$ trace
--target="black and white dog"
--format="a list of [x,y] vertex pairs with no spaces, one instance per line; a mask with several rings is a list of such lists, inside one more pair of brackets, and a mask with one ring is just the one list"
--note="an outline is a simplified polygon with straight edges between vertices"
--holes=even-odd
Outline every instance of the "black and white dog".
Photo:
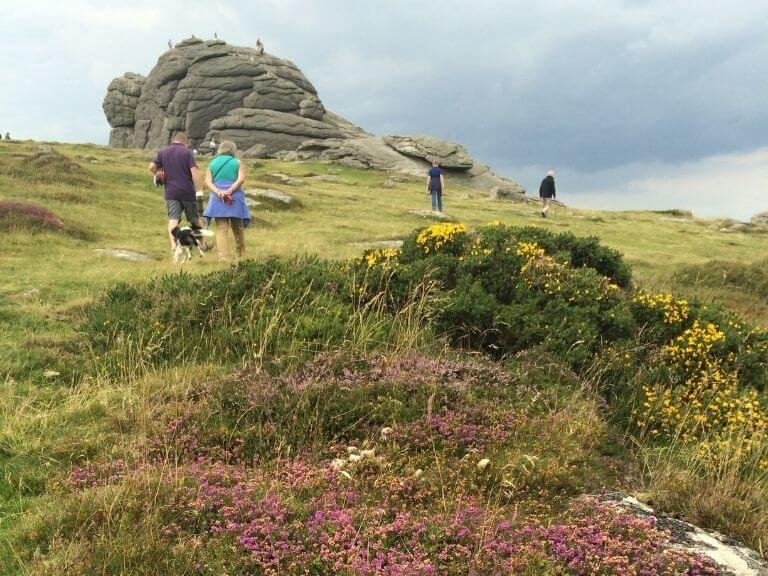
[[201,246],[201,240],[204,235],[201,228],[197,224],[191,223],[189,227],[181,227],[177,226],[170,230],[176,241],[176,244],[173,255],[173,259],[175,263],[184,262],[192,258],[191,251],[191,247],[196,247],[202,258],[203,252],[204,240]]

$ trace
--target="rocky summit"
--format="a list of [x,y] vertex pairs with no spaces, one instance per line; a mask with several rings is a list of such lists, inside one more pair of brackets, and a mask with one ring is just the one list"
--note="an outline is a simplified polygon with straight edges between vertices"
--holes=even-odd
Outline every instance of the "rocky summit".
[[102,106],[111,128],[109,144],[114,147],[155,149],[168,144],[173,131],[185,130],[193,146],[204,151],[209,140],[233,140],[246,156],[279,158],[287,160],[331,160],[356,167],[373,168],[422,177],[433,159],[438,159],[452,182],[475,188],[504,190],[508,199],[520,196],[526,191],[517,182],[495,175],[487,166],[473,160],[463,146],[431,136],[397,135],[377,137],[326,109],[312,84],[294,63],[266,53],[260,54],[256,49],[230,45],[220,39],[204,40],[193,37],[180,42],[163,54],[148,76],[128,72],[110,83]]

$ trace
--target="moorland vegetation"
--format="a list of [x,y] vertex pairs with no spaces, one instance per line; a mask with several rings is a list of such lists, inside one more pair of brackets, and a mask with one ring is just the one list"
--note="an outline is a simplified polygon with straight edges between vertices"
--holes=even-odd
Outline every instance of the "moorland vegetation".
[[[291,209],[268,203],[255,207],[249,259],[230,266],[207,260],[174,267],[165,253],[162,200],[143,172],[145,153],[88,146],[54,146],[76,169],[28,179],[19,172],[36,151],[35,143],[0,144],[0,220],[7,230],[0,312],[4,324],[0,418],[1,503],[0,562],[5,574],[59,574],[717,574],[709,560],[665,547],[663,529],[603,502],[602,494],[632,493],[664,511],[724,532],[762,551],[768,538],[768,407],[765,263],[758,258],[766,237],[760,230],[723,233],[720,224],[665,214],[588,212],[562,208],[543,222],[532,205],[491,202],[472,190],[456,189],[445,199],[450,221],[429,221],[416,213],[428,203],[419,182],[381,189],[386,175],[327,164],[261,162],[250,165],[253,187],[278,188],[300,199]],[[130,249],[149,256],[149,261],[120,260],[95,249]],[[401,246],[374,244],[397,239]]]

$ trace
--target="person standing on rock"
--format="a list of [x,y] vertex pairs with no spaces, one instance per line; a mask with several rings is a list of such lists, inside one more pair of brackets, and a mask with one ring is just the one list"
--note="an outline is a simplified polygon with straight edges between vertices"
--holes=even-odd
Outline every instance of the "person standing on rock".
[[256,45],[256,51],[259,56],[263,55],[264,53],[264,47],[262,42],[260,38],[257,38]]
[[219,153],[210,163],[205,176],[205,185],[211,192],[208,205],[204,212],[204,216],[209,223],[212,218],[216,224],[216,246],[219,259],[224,261],[228,260],[228,235],[230,228],[235,236],[237,256],[242,257],[245,252],[244,229],[248,227],[251,221],[242,186],[246,177],[246,171],[244,163],[236,158],[236,146],[233,142],[224,140],[219,144]]
[[438,160],[434,158],[432,168],[428,171],[427,186],[427,191],[431,198],[431,202],[432,210],[437,212],[442,213],[442,196],[444,188],[444,178]]
[[214,156],[216,155],[217,147],[215,140],[212,137],[209,143],[209,150],[211,155]]
[[189,222],[203,227],[196,203],[196,188],[201,186],[201,175],[191,150],[187,145],[188,141],[185,133],[178,132],[174,134],[170,145],[158,151],[154,159],[149,165],[149,169],[156,177],[161,170],[163,175],[168,217],[168,234],[172,252],[175,248],[176,243],[171,231],[179,224],[183,212]]
[[541,211],[541,216],[546,218],[551,203],[556,197],[556,191],[554,177],[554,172],[550,169],[542,181],[540,186],[539,195],[541,199],[542,206]]

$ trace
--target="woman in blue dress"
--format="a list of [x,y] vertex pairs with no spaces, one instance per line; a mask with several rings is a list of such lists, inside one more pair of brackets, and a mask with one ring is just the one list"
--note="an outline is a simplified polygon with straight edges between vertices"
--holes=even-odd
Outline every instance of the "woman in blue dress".
[[218,153],[210,163],[206,172],[205,181],[207,187],[211,192],[207,208],[204,212],[204,216],[209,224],[212,219],[216,224],[216,241],[217,253],[220,260],[228,260],[228,236],[230,228],[235,236],[237,256],[242,257],[245,253],[244,230],[250,224],[251,220],[243,191],[241,187],[245,180],[246,174],[244,163],[235,157],[236,147],[232,141],[224,141],[219,144]]

